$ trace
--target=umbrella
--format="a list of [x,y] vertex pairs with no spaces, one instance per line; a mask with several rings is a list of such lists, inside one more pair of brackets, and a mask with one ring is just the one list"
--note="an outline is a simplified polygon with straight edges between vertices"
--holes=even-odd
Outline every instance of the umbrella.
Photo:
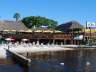
[[7,41],[13,41],[15,39],[9,38],[4,39]]
[[28,41],[28,39],[22,39],[22,41]]
[[75,40],[83,40],[83,35],[79,35],[79,36],[74,37]]

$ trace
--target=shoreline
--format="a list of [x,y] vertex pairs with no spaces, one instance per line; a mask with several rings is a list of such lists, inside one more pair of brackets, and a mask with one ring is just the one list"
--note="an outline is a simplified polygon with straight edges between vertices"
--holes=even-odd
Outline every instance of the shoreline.
[[[55,51],[53,52],[58,51],[66,51],[79,50],[83,50],[81,49],[86,50],[90,50],[88,49],[92,50],[96,49],[95,47],[93,48],[87,47],[89,48],[81,48],[85,46],[81,45],[83,46],[73,45],[26,45],[28,44],[24,45],[25,44],[19,45],[13,45],[3,44],[5,45],[1,45],[0,48],[0,59],[4,58],[8,58],[6,57],[8,56],[5,49],[8,49],[11,51],[19,53],[25,53],[23,52],[28,53],[29,52],[33,53],[37,52],[35,53],[40,52],[48,52],[49,51],[50,52]],[[8,48],[8,47],[9,47],[10,48]],[[80,47],[80,48],[79,49],[79,47]]]

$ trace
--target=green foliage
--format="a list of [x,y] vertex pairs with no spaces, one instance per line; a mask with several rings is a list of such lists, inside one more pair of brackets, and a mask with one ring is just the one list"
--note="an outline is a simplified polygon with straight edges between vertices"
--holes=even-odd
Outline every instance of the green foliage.
[[49,27],[50,28],[55,28],[57,25],[57,21],[54,21],[54,20],[43,17],[39,16],[28,16],[30,17],[26,17],[22,19],[22,21],[25,25],[25,26],[29,28],[33,28],[34,26],[37,27],[45,26],[45,25]]
[[13,17],[14,19],[15,17],[16,21],[18,21],[20,17],[20,14],[19,13],[15,13]]

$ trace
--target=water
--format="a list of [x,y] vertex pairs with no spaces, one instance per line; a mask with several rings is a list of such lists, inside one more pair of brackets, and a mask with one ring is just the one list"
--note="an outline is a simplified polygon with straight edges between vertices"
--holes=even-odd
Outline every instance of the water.
[[0,72],[23,72],[23,68],[21,67],[17,64],[13,63],[13,61],[8,59],[9,60],[3,59],[1,60],[0,61]]
[[[45,52],[33,53],[29,53],[29,56],[26,56],[32,60],[32,62],[30,68],[30,72],[96,72],[96,50],[94,49],[78,49],[76,50],[69,50],[65,51],[49,52]],[[63,63],[63,65],[60,64]]]
[[[30,72],[75,72],[75,70],[77,62],[76,62],[77,58],[75,54],[72,55],[67,53],[74,53],[74,50],[73,52],[69,51],[68,52],[66,51],[59,51],[57,52],[47,52],[49,53],[46,52],[42,53],[32,54],[32,57],[30,53],[29,59],[30,57],[32,61],[31,65]],[[76,60],[72,60],[75,59],[76,59]]]
[[[53,51],[47,52],[41,52],[35,53],[31,53],[25,54],[27,53],[22,53],[22,55],[26,56],[26,57],[31,59],[32,60],[29,68],[29,72],[96,72],[96,49],[77,49],[73,50],[59,51],[51,52]],[[0,72],[26,72],[28,71],[23,71],[27,69],[20,66],[16,63],[15,64],[12,60],[11,62],[9,61],[7,62],[3,62],[5,63],[0,62]]]
[[4,64],[2,65],[0,65],[0,72],[23,72],[22,68],[20,67],[16,64],[7,64],[9,65]]

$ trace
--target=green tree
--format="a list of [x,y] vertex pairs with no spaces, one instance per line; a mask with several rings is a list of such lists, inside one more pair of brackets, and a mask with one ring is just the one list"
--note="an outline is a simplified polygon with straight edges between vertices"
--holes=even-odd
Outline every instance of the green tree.
[[20,17],[20,14],[19,13],[15,13],[13,17],[14,19],[15,17],[16,21],[18,21]]
[[57,25],[57,21],[54,21],[54,20],[43,17],[39,16],[28,16],[30,17],[26,17],[22,19],[22,21],[25,25],[26,27],[31,28],[35,26],[36,27],[38,27],[45,26],[45,25],[49,27],[50,28],[55,28]]

